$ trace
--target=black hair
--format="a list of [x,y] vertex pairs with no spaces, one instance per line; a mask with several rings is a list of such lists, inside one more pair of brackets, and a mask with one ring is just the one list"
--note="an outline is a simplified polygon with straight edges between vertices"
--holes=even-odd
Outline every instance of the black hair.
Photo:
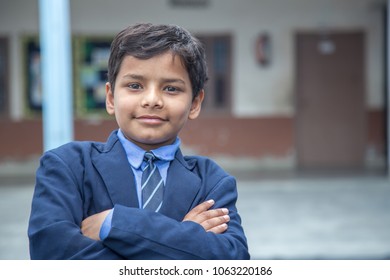
[[111,86],[112,91],[114,92],[115,82],[123,59],[126,55],[130,55],[140,59],[148,59],[157,55],[170,51],[174,55],[179,55],[188,73],[192,85],[193,98],[195,98],[204,87],[204,85],[208,79],[207,74],[207,68],[204,48],[200,41],[183,28],[175,25],[171,25],[144,23],[146,24],[137,24],[130,26],[118,33],[111,44],[110,55],[108,65],[108,80]]

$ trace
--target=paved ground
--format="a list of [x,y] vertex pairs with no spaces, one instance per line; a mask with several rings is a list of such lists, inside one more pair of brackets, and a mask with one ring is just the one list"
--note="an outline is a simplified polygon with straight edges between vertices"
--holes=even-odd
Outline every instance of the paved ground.
[[390,183],[389,178],[374,176],[355,177],[271,179],[252,181],[241,181],[240,186],[240,196],[238,206],[241,213],[248,240],[252,258],[259,259],[390,259]]
[[[325,176],[300,176],[294,175],[280,176],[252,175],[238,175],[239,189],[239,197],[238,206],[246,233],[252,258],[257,259],[390,259],[390,180],[383,175]],[[28,259],[27,225],[33,188],[33,178],[18,177],[8,178],[0,176],[0,259]]]

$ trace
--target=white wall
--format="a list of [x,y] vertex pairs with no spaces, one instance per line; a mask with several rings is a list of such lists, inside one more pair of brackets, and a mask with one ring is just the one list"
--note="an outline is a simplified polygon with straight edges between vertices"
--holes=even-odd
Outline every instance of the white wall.
[[[169,0],[71,0],[71,26],[73,34],[114,34],[131,23],[140,22],[172,23],[180,25],[194,32],[211,33],[227,32],[232,34],[234,39],[233,52],[233,111],[235,115],[241,117],[247,116],[294,115],[294,37],[297,31],[326,29],[333,30],[364,30],[366,34],[366,51],[367,107],[372,108],[380,108],[384,107],[383,92],[383,43],[382,16],[379,4],[386,0],[214,0],[210,0],[210,5],[206,8],[189,9],[173,8],[169,6]],[[11,45],[11,96],[10,100],[12,117],[18,119],[23,117],[23,83],[20,56],[20,39],[23,34],[38,34],[38,1],[14,0],[0,0],[0,36],[9,36]],[[254,54],[254,45],[258,34],[263,31],[268,32],[272,39],[272,62],[270,67],[262,68],[256,62]]]

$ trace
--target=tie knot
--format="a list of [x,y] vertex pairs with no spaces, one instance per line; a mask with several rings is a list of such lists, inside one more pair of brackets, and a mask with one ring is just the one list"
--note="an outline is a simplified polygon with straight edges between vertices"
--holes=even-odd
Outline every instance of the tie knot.
[[144,156],[144,160],[148,162],[153,161],[157,158],[156,157],[152,152],[145,152]]

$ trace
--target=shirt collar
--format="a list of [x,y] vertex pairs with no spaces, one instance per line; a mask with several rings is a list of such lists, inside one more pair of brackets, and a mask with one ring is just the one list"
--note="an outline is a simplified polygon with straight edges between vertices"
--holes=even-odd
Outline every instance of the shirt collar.
[[[136,169],[140,168],[143,161],[144,155],[146,151],[127,139],[124,135],[120,129],[119,129],[117,134],[120,141],[126,152],[127,157],[130,164]],[[159,159],[165,161],[172,161],[174,158],[176,153],[180,146],[181,142],[180,138],[178,136],[173,144],[160,147],[150,151]]]

